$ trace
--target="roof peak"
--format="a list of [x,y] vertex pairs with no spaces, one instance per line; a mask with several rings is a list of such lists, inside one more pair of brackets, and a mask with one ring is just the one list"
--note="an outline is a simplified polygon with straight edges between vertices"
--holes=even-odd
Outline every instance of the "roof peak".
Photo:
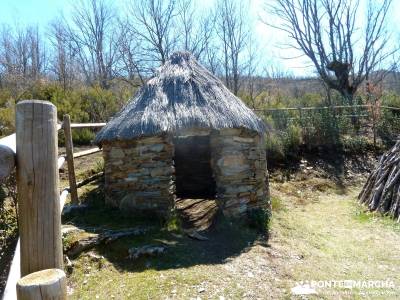
[[178,52],[174,52],[170,57],[169,60],[171,64],[180,64],[185,61],[186,62],[187,62],[191,60],[195,60],[194,56],[189,52],[187,51],[176,51]]

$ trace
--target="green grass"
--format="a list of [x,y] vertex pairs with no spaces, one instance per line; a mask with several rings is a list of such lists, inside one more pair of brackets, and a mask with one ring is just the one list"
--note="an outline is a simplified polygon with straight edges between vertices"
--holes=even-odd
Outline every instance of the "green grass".
[[[71,299],[78,299],[107,299],[112,295],[117,299],[161,299],[168,295],[177,295],[184,299],[190,295],[192,289],[199,290],[203,282],[209,282],[210,272],[214,278],[219,279],[217,266],[222,266],[226,260],[240,255],[242,251],[259,241],[260,235],[254,230],[242,226],[238,227],[228,221],[220,220],[212,232],[207,234],[210,240],[205,242],[190,239],[181,232],[178,219],[173,213],[168,221],[164,221],[151,217],[123,214],[118,210],[106,208],[102,205],[103,199],[96,201],[100,194],[96,188],[84,196],[93,206],[90,210],[67,216],[63,220],[63,224],[73,224],[89,232],[93,231],[94,227],[105,229],[116,229],[140,226],[151,228],[144,236],[122,238],[110,244],[99,246],[93,250],[98,254],[104,256],[104,261],[99,269],[99,263],[90,259],[87,255],[83,254],[74,260],[74,269],[69,278],[69,284],[74,290]],[[127,258],[129,248],[150,245],[163,245],[167,247],[167,252],[157,257],[147,257],[132,261]],[[231,287],[232,293],[236,295],[238,289]],[[67,239],[65,243],[71,242]]]
[[[383,280],[390,279],[394,281],[396,286],[396,295],[400,296],[400,253],[394,249],[400,249],[400,236],[399,225],[392,220],[388,218],[366,213],[364,208],[357,204],[356,199],[358,189],[354,189],[343,195],[333,194],[321,195],[316,203],[306,204],[302,207],[292,207],[280,212],[273,221],[272,228],[276,238],[269,243],[279,243],[280,250],[290,257],[296,257],[300,259],[288,259],[285,263],[290,269],[289,275],[293,281],[320,280]],[[345,293],[343,289],[319,290],[323,297],[330,299],[329,292]],[[361,298],[361,292],[375,292],[370,290],[365,291],[353,290],[350,298]],[[378,299],[388,299],[386,295]],[[291,285],[288,281],[288,290]],[[364,295],[368,298],[377,298]]]
[[[153,226],[145,236],[122,239],[93,250],[104,257],[101,263],[84,254],[74,260],[75,269],[68,279],[69,284],[74,290],[70,299],[187,299],[199,297],[203,299],[219,299],[220,295],[228,299],[259,298],[277,299],[292,298],[290,291],[299,280],[393,280],[396,286],[395,295],[374,296],[362,293],[369,292],[382,292],[378,290],[352,290],[350,295],[345,295],[343,289],[318,289],[317,299],[335,299],[339,297],[346,299],[397,299],[400,293],[400,225],[388,218],[366,212],[355,200],[360,188],[336,188],[334,184],[320,180],[302,180],[271,185],[273,215],[270,225],[270,238],[267,245],[265,239],[253,230],[238,227],[236,223],[220,222],[215,231],[209,234],[210,240],[205,242],[191,240],[179,231],[179,220],[175,216],[166,222],[143,218],[104,208],[101,203],[89,211],[63,220],[81,227],[100,226],[104,228],[118,228],[138,226]],[[142,258],[137,261],[127,259],[127,249],[148,244],[162,244],[167,246],[167,253],[156,257]],[[101,193],[95,190],[87,196],[93,204]]]

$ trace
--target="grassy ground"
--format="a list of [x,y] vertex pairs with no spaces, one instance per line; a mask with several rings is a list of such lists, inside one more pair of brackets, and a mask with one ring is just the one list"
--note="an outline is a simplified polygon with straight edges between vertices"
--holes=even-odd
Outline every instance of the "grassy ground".
[[[273,215],[269,240],[251,230],[239,229],[223,222],[208,234],[209,241],[194,241],[180,233],[172,222],[168,224],[143,219],[107,209],[99,205],[88,211],[64,219],[64,223],[71,223],[88,231],[95,226],[103,228],[120,228],[136,226],[151,226],[150,232],[143,237],[125,238],[93,250],[101,259],[93,258],[93,255],[83,254],[74,260],[74,270],[69,276],[69,291],[71,299],[265,299],[297,298],[290,292],[297,284],[323,280],[391,280],[395,289],[365,288],[345,289],[341,287],[331,288],[316,288],[317,295],[307,297],[322,299],[399,299],[400,292],[400,226],[389,219],[367,213],[356,202],[356,197],[361,187],[360,182],[350,186],[333,180],[321,178],[307,170],[284,182],[277,176],[272,178],[271,187]],[[147,244],[166,245],[167,253],[160,256],[132,261],[127,258],[129,248]],[[101,200],[101,192],[94,185],[86,188],[87,196],[98,204]]]

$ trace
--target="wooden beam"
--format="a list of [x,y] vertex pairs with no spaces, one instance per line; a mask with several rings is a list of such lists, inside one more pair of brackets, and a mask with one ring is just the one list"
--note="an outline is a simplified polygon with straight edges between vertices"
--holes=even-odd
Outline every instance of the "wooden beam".
[[96,128],[103,127],[107,124],[105,123],[72,123],[71,126],[71,128]]
[[[8,136],[4,137],[0,139],[0,181],[4,179],[9,176],[14,169],[16,165],[15,154],[16,156],[16,137],[15,133]],[[61,129],[61,124],[57,124],[57,130]]]
[[16,163],[15,157],[16,149],[15,134],[11,134],[13,135],[10,135],[0,139],[0,181],[1,181],[8,177],[12,172],[15,169]]
[[57,109],[51,102],[32,100],[19,102],[16,106],[16,136],[17,170],[17,179],[19,214],[19,225],[21,264],[21,277],[43,269],[54,268],[63,269],[61,229],[60,202],[55,200],[59,198],[59,176],[57,164],[58,147],[57,130]]
[[71,196],[71,200],[72,204],[77,204],[79,203],[78,198],[78,196],[76,184],[76,180],[74,162],[73,145],[71,128],[70,115],[66,114],[63,119],[63,127],[65,136],[66,156],[67,163],[68,167],[68,174],[70,189]]
[[81,151],[73,154],[73,157],[76,158],[77,158],[89,155],[103,151],[97,147],[95,148],[94,148],[87,150]]
[[62,156],[58,158],[57,165],[59,170],[62,168],[65,162],[65,156]]
[[61,209],[60,211],[61,213],[65,205],[66,199],[69,193],[69,188],[64,189],[62,192],[61,191],[59,202],[60,200],[60,207]]
[[46,300],[50,299],[55,300],[67,300],[67,282],[65,273],[59,269],[48,269],[35,272],[30,274],[20,279],[17,284],[17,300]]
[[104,174],[104,172],[100,172],[98,173],[93,175],[77,183],[77,186],[78,188],[83,186],[91,182],[97,180],[95,179],[101,178]]
[[16,285],[18,281],[21,277],[20,268],[20,239],[18,239],[16,247],[14,253],[13,259],[11,263],[8,275],[5,289],[3,295],[3,300],[15,300],[16,298]]
[[8,177],[12,172],[15,168],[15,152],[12,151],[12,149],[4,145],[0,145],[0,181],[1,181]]

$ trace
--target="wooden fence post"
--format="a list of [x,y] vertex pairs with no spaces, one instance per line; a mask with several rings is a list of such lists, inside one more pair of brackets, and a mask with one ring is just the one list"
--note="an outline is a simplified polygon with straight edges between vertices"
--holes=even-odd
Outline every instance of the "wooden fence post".
[[70,117],[67,113],[63,118],[63,126],[65,137],[66,157],[68,168],[68,174],[70,189],[71,196],[71,200],[72,204],[77,204],[79,203],[78,198],[76,182],[74,163],[73,146],[71,127]]
[[17,284],[17,300],[46,300],[50,299],[55,300],[67,300],[66,279],[66,275],[62,270],[56,269],[48,269],[32,273],[20,279]]
[[59,176],[57,164],[58,157],[57,118],[56,107],[49,102],[36,100],[20,101],[16,106],[16,143],[17,165],[17,180],[19,211],[19,223],[21,266],[21,277],[40,270],[54,268],[63,269],[63,263],[61,233],[61,223],[59,193]]

